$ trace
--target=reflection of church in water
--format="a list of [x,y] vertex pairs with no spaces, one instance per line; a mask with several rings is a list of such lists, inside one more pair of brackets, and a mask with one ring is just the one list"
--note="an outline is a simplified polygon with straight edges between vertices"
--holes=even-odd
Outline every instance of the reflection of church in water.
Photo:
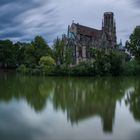
[[[55,89],[54,100],[56,102],[53,102],[57,110],[61,109],[65,112],[67,113],[67,118],[71,123],[73,125],[80,123],[83,120],[87,120],[87,119],[92,117],[96,117],[100,118],[102,126],[104,132],[107,132],[112,133],[113,129],[114,119],[115,117],[116,101],[117,100],[122,97],[123,93],[119,91],[119,87],[117,92],[112,94],[112,87],[116,87],[116,84],[120,87],[118,83],[114,83],[110,81],[100,81],[96,80],[96,82],[91,81],[84,79],[86,80],[77,83],[75,79],[75,81],[66,81],[62,83],[58,83]],[[61,90],[58,89],[63,89],[63,93]],[[84,84],[85,86],[82,85]],[[101,86],[102,88],[99,87]]]
[[116,102],[115,101],[109,104],[105,104],[102,102],[95,103],[95,104],[90,102],[89,106],[88,103],[85,105],[87,106],[85,106],[81,104],[82,105],[75,107],[77,108],[72,108],[74,109],[73,111],[68,113],[68,120],[69,118],[72,124],[77,123],[81,121],[82,120],[86,119],[90,117],[96,117],[96,116],[100,117],[104,133],[105,132],[112,132],[113,130],[113,125],[114,121],[115,113]]
[[[88,78],[60,78],[52,77],[48,78],[30,77],[24,77],[20,76],[14,77],[9,77],[9,76],[5,78],[5,75],[1,75],[1,80],[4,79],[3,84],[0,84],[1,91],[4,91],[4,94],[0,94],[0,102],[9,102],[14,100],[12,99],[25,99],[28,105],[37,113],[41,113],[45,109],[47,101],[51,101],[53,108],[59,112],[64,111],[68,119],[73,125],[76,124],[76,125],[84,120],[88,120],[88,118],[97,117],[101,119],[102,128],[104,132],[113,132],[114,121],[115,117],[116,103],[122,100],[125,96],[125,101],[126,105],[128,105],[130,112],[133,116],[134,120],[140,122],[140,108],[139,110],[140,104],[140,82],[139,77],[119,78]],[[6,87],[11,87],[10,90]],[[7,81],[13,81],[12,82]]]
[[106,12],[105,14],[104,12],[104,17],[102,23],[102,29],[100,30],[96,29],[81,25],[78,22],[77,24],[73,22],[71,26],[68,26],[68,33],[67,37],[65,36],[63,36],[64,42],[65,40],[66,47],[71,48],[72,50],[73,63],[76,64],[82,61],[89,60],[90,58],[90,54],[89,49],[94,47],[99,48],[111,49],[115,48],[116,44],[117,44],[116,33],[116,24],[114,18],[114,14],[111,12]]

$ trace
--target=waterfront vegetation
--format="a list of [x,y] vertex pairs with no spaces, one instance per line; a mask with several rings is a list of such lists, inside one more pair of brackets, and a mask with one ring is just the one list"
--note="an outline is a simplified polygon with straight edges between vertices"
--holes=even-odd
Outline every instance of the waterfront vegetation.
[[90,57],[89,61],[82,62],[76,65],[72,65],[73,61],[71,54],[71,48],[65,48],[63,40],[58,38],[54,42],[54,44],[50,47],[46,42],[41,36],[36,36],[31,43],[27,43],[19,42],[14,43],[9,40],[0,40],[0,65],[1,69],[12,69],[16,70],[21,73],[31,75],[52,75],[59,76],[63,75],[68,76],[98,76],[96,75],[103,76],[110,75],[114,76],[123,75],[140,75],[140,27],[136,27],[130,37],[129,41],[127,41],[125,47],[130,53],[125,53],[125,51],[120,50],[116,45],[116,49],[101,49],[93,48],[89,49]]

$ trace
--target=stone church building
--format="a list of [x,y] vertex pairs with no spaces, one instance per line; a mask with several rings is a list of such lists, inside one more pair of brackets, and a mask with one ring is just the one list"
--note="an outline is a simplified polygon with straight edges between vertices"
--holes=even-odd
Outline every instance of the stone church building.
[[111,49],[115,48],[116,44],[117,44],[116,31],[116,24],[114,18],[114,13],[110,12],[105,12],[103,18],[102,25],[102,29],[100,30],[85,26],[78,24],[80,23],[75,23],[73,22],[71,26],[68,26],[68,31],[67,36],[63,36],[64,42],[65,40],[66,47],[70,47],[72,50],[73,64],[77,64],[82,61],[85,61],[90,59],[90,56],[89,49],[94,47],[99,48]]

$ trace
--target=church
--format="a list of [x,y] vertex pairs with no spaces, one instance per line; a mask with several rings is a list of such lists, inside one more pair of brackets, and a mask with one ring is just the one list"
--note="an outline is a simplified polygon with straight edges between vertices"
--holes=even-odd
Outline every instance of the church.
[[117,43],[116,30],[116,25],[113,12],[105,12],[103,17],[102,26],[101,30],[96,29],[82,25],[78,24],[80,23],[75,23],[73,22],[70,26],[69,24],[68,29],[67,36],[63,36],[63,38],[65,42],[65,46],[71,48],[72,52],[73,62],[73,64],[78,64],[78,63],[83,61],[90,60],[90,56],[89,49],[92,48],[100,48],[109,49],[113,49],[115,48]]

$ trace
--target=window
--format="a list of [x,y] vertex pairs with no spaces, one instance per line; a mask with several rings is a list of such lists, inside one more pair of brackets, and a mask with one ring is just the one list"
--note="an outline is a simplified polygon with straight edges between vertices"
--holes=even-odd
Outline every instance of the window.
[[79,46],[78,51],[79,57],[82,57],[82,48],[80,47]]

